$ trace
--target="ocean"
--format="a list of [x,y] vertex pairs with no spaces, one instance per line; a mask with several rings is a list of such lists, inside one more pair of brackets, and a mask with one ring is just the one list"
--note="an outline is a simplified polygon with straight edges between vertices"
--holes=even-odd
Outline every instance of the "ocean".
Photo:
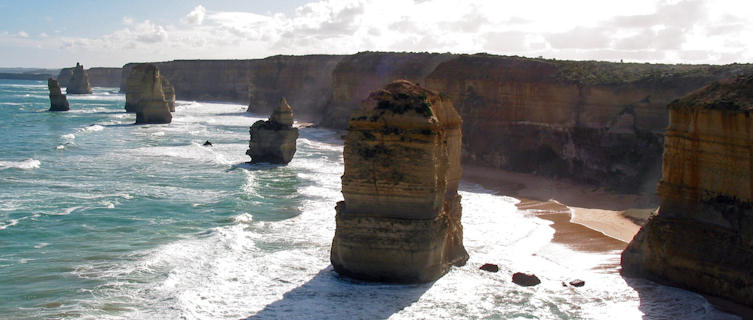
[[[250,124],[267,116],[246,113],[243,105],[178,101],[172,124],[134,126],[135,115],[123,112],[125,97],[115,88],[95,88],[92,95],[68,95],[72,111],[51,113],[46,82],[0,80],[0,319],[368,319],[738,319],[715,309],[701,295],[641,280],[622,278],[618,273],[620,251],[582,252],[551,241],[554,233],[551,222],[515,209],[516,199],[496,194],[468,181],[461,184],[465,245],[471,257],[468,263],[430,284],[400,285],[361,282],[338,276],[329,264],[329,251],[335,227],[335,203],[342,199],[340,183],[343,167],[341,132],[319,128],[301,128],[294,159],[288,166],[245,164]],[[511,274],[518,271],[535,272],[543,282],[537,287],[521,287],[511,283]],[[498,274],[478,270],[486,262],[500,265]],[[561,284],[576,278],[585,280],[586,286],[577,288]],[[214,146],[201,146],[208,139]]]

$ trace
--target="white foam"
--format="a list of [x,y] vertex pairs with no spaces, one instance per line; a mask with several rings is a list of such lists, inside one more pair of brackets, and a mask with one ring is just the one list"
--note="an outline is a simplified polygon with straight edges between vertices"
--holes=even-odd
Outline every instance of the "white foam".
[[61,135],[62,140],[63,139],[70,140],[74,140],[76,138],[75,134],[63,134],[65,135]]
[[80,132],[92,132],[101,131],[105,128],[103,126],[95,124],[82,128],[80,130],[79,128]]
[[12,168],[22,169],[26,170],[38,168],[40,167],[41,163],[40,161],[35,159],[30,158],[25,160],[19,161],[0,161],[0,170]]
[[3,230],[7,228],[18,224],[19,220],[17,219],[10,219],[8,223],[1,225],[0,226],[0,230]]
[[56,146],[57,151],[58,150],[61,150],[65,148],[65,146],[63,145],[60,145]]

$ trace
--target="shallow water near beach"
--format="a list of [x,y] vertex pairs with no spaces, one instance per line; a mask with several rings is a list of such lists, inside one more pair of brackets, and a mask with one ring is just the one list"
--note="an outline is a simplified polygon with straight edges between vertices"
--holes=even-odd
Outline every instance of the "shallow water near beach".
[[[358,282],[337,276],[329,264],[329,250],[334,230],[335,203],[341,199],[340,180],[343,168],[341,132],[317,128],[302,128],[294,160],[287,166],[245,164],[249,125],[263,117],[246,113],[243,105],[178,101],[172,124],[134,126],[135,115],[123,113],[124,97],[116,88],[94,88],[94,95],[69,95],[71,112],[51,113],[44,81],[0,81],[0,319],[237,319],[241,318],[370,319],[482,318],[508,319],[735,319],[714,309],[700,294],[618,276],[619,251],[575,251],[564,244],[552,243],[552,222],[516,210],[517,199],[498,195],[466,181],[461,187],[465,245],[471,257],[466,266],[454,269],[434,283],[419,285],[394,285]],[[543,284],[528,289],[511,283],[511,274],[518,271],[535,272]],[[486,262],[500,265],[498,274],[478,270]],[[577,278],[585,280],[585,287],[577,288],[561,284]],[[201,146],[208,139],[214,147]]]

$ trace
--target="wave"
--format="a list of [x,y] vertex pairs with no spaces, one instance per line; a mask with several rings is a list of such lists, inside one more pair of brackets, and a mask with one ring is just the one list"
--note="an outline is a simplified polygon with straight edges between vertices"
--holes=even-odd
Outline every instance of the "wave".
[[12,168],[22,169],[26,170],[38,168],[40,167],[41,163],[40,161],[35,159],[30,158],[25,160],[19,161],[0,161],[0,170]]

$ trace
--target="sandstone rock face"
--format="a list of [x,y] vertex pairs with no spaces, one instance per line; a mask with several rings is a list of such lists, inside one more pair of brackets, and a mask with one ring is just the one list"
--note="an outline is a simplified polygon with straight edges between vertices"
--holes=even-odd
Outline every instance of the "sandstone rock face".
[[662,177],[658,187],[658,192],[662,202],[658,214],[650,219],[634,238],[622,255],[622,267],[625,274],[645,277],[709,294],[720,296],[753,307],[753,197],[753,86],[753,76],[740,76],[712,84],[668,105],[671,120],[665,135]]
[[69,104],[65,95],[61,91],[60,84],[55,80],[49,77],[48,82],[48,87],[49,91],[50,103],[51,107],[50,107],[49,111],[69,111]]
[[475,164],[543,175],[568,178],[625,192],[652,191],[661,171],[662,133],[667,123],[666,104],[710,82],[734,75],[745,70],[753,70],[751,65],[708,66],[664,65],[583,61],[565,61],[484,55],[464,55],[440,64],[425,80],[427,88],[445,93],[449,96],[464,120],[464,160]]
[[159,69],[152,64],[139,64],[131,70],[127,85],[128,89],[125,108],[127,112],[135,112],[137,115],[136,124],[161,123],[170,123],[172,119],[169,105],[165,98],[163,90],[163,84]]
[[461,176],[460,151],[462,121],[450,102],[443,99],[436,93],[404,80],[398,80],[373,93],[364,101],[363,108],[355,113],[350,121],[344,149],[345,170],[342,180],[343,201],[336,205],[336,230],[331,251],[331,261],[336,271],[352,277],[369,280],[412,283],[432,281],[446,273],[452,265],[462,265],[469,259],[462,242],[461,207],[457,188]]
[[344,57],[337,65],[332,72],[332,88],[331,97],[323,110],[324,116],[321,122],[321,126],[343,129],[347,126],[349,117],[358,107],[361,101],[377,88],[381,88],[396,79],[404,79],[416,83],[423,83],[425,77],[432,72],[437,65],[444,61],[451,59],[454,55],[446,54],[410,53],[363,52],[353,55]]
[[165,99],[168,105],[170,112],[175,112],[175,101],[176,99],[175,94],[175,90],[166,77],[162,76],[161,77],[161,83]]
[[252,158],[251,163],[263,163],[286,164],[291,161],[296,151],[296,141],[299,135],[298,129],[292,127],[293,123],[293,110],[283,97],[280,102],[279,107],[275,109],[270,117],[268,121],[259,120],[250,127],[250,133],[249,148],[246,153]]
[[91,94],[92,92],[91,86],[89,82],[88,75],[87,71],[78,62],[76,66],[73,70],[72,75],[66,89],[67,94]]

